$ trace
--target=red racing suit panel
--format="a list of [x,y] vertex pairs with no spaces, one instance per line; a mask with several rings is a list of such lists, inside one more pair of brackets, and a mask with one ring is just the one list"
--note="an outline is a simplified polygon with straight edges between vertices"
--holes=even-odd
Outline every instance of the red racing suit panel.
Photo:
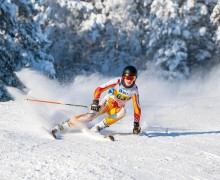
[[120,79],[114,79],[102,85],[97,88],[96,89],[94,93],[94,99],[99,99],[102,93],[107,90],[116,86],[116,84],[120,82]]
[[134,109],[134,122],[139,122],[140,120],[141,113],[141,109],[139,103],[139,95],[135,94],[134,94],[132,98]]

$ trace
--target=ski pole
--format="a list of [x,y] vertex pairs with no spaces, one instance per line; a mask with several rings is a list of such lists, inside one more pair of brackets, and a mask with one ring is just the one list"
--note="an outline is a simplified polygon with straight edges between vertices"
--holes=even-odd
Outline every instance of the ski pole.
[[72,106],[77,107],[91,108],[90,107],[83,105],[74,104],[70,104],[58,102],[44,100],[40,100],[27,98],[23,100],[34,102],[45,103],[53,104],[64,105]]

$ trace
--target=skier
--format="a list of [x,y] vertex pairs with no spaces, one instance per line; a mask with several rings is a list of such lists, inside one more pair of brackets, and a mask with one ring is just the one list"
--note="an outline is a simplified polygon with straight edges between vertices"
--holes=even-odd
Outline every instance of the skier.
[[[140,125],[139,125],[141,113],[141,109],[139,103],[139,94],[137,85],[135,83],[138,75],[137,70],[134,66],[128,66],[123,69],[122,77],[115,78],[100,86],[95,90],[94,95],[94,99],[91,105],[91,111],[85,114],[80,115],[72,118],[56,126],[52,131],[52,135],[56,138],[57,134],[63,130],[75,125],[77,121],[84,122],[88,122],[94,120],[96,117],[106,113],[109,115],[102,120],[102,121],[94,125],[91,129],[92,131],[99,132],[105,128],[108,127],[123,118],[126,114],[125,103],[131,99],[132,99],[133,103],[134,111],[134,122],[133,133],[136,134],[140,133],[141,129]],[[99,100],[102,93],[108,89],[108,93],[101,101]]]

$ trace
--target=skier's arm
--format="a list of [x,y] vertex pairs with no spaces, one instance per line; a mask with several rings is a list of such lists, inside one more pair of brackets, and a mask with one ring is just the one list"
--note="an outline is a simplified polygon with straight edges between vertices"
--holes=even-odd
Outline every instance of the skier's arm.
[[120,78],[117,78],[113,79],[102,85],[96,88],[96,89],[94,93],[94,99],[99,99],[102,93],[110,88],[114,87],[116,84],[120,82]]
[[96,89],[94,93],[94,99],[91,105],[91,110],[97,111],[98,112],[100,110],[99,99],[102,93],[108,89],[113,87],[118,83],[120,82],[120,78],[115,79],[111,80],[106,83],[102,85],[97,88]]
[[134,108],[134,126],[133,133],[136,134],[140,133],[141,129],[139,123],[140,123],[141,111],[140,105],[139,102],[139,96],[137,92],[137,94],[135,93],[132,97],[133,104]]

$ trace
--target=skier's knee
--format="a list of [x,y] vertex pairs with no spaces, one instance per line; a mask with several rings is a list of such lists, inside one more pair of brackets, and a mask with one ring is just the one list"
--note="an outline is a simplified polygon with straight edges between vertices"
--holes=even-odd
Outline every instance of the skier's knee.
[[105,118],[105,121],[108,126],[112,125],[113,124],[121,119],[126,115],[126,111],[125,108],[122,108],[119,112]]

